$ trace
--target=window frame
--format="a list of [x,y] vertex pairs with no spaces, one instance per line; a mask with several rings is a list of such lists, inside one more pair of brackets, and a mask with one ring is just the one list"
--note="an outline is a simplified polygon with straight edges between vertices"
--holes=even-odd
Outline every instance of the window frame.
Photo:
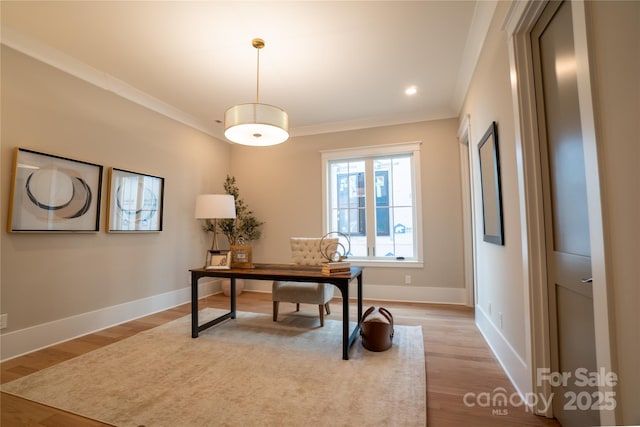
[[[322,229],[324,234],[335,230],[330,230],[330,216],[328,212],[331,189],[327,182],[330,175],[330,162],[338,160],[352,160],[357,159],[368,160],[377,157],[391,157],[397,155],[405,155],[409,154],[412,156],[413,170],[414,204],[413,208],[414,222],[414,243],[415,257],[407,260],[389,259],[382,257],[368,256],[348,259],[353,265],[383,267],[405,267],[422,268],[424,264],[423,259],[423,243],[421,175],[421,141],[411,142],[325,150],[321,150],[322,186]],[[365,175],[365,181],[371,178]]]

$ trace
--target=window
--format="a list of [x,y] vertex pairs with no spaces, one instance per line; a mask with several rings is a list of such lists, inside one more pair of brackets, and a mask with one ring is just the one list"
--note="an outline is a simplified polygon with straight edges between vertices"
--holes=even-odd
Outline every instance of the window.
[[408,143],[340,150],[322,151],[323,184],[324,232],[337,231],[349,236],[351,244],[350,259],[359,263],[390,263],[404,265],[421,262],[419,168],[419,155],[420,143]]

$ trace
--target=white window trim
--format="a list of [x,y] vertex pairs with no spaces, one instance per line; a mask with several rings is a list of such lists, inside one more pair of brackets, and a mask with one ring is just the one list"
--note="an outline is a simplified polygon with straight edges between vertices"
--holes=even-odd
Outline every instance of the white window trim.
[[424,267],[423,256],[423,240],[421,174],[421,161],[420,150],[422,143],[421,141],[358,147],[325,150],[321,150],[322,186],[322,225],[323,235],[334,230],[329,230],[327,211],[330,190],[327,186],[328,162],[332,160],[341,159],[358,158],[396,154],[412,154],[413,166],[413,179],[415,195],[415,246],[416,256],[415,260],[398,260],[392,259],[388,260],[376,259],[354,259],[349,261],[354,265],[377,267],[402,268],[420,268]]

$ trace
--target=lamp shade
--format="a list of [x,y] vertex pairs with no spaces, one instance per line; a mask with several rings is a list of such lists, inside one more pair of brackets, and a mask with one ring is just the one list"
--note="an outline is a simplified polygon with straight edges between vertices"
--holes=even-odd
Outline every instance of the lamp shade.
[[231,141],[244,145],[257,146],[268,146],[278,144],[285,141],[289,138],[288,129],[288,114],[283,110],[279,108],[268,104],[256,103],[249,103],[234,106],[228,109],[225,113],[225,137]]
[[225,194],[206,194],[197,196],[195,210],[195,219],[216,219],[235,218],[236,216],[234,196]]

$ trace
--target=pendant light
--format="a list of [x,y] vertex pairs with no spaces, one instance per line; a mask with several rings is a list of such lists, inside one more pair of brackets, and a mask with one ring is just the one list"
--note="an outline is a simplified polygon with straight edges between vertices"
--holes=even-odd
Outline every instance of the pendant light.
[[240,144],[252,146],[267,146],[282,143],[288,139],[288,116],[287,112],[277,107],[259,102],[259,90],[260,50],[266,45],[262,39],[257,38],[252,40],[252,45],[257,51],[257,69],[256,102],[236,105],[228,109],[225,113],[225,137],[231,141]]

